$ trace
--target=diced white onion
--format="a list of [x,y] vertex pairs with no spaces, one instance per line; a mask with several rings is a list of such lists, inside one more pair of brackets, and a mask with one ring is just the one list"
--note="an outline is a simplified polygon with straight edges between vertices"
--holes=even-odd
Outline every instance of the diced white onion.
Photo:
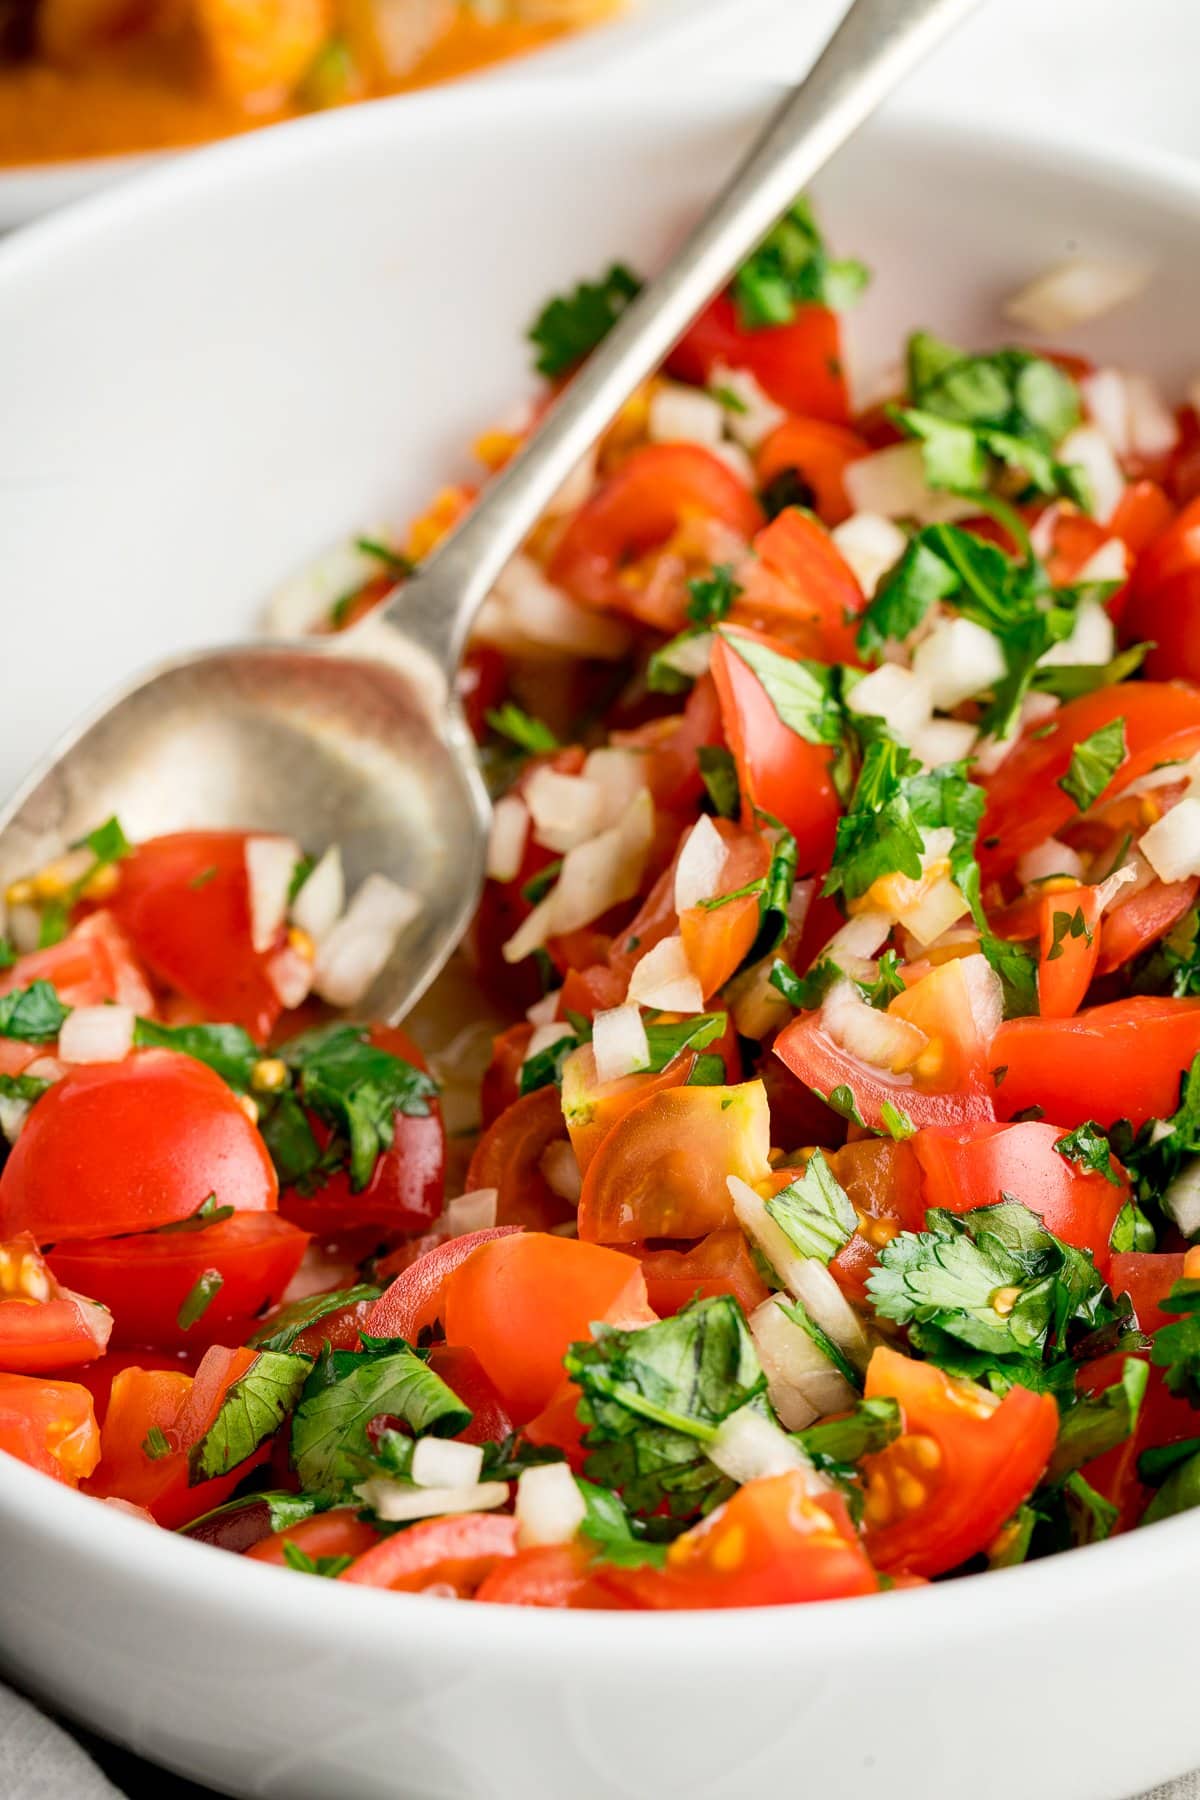
[[524,857],[530,824],[530,813],[519,795],[509,794],[495,802],[489,833],[486,866],[487,876],[501,882],[511,882],[518,873]]
[[676,867],[674,897],[676,913],[680,913],[704,900],[713,898],[719,891],[720,879],[728,858],[728,848],[710,817],[702,814],[682,845]]
[[79,1064],[115,1062],[123,1060],[133,1047],[135,1016],[131,1007],[114,1004],[76,1007],[65,1019],[59,1033],[58,1053],[64,1062]]
[[659,661],[688,679],[697,680],[707,672],[710,664],[713,645],[713,633],[705,631],[690,635],[683,635],[671,641],[658,652]]
[[877,909],[867,909],[853,915],[833,936],[825,946],[821,954],[840,965],[844,957],[874,957],[884,944],[891,933],[893,920],[888,912]]
[[[345,595],[361,587],[380,572],[381,565],[378,559],[359,548],[357,539],[349,539],[332,546],[278,586],[268,599],[265,620],[267,630],[273,635],[283,637],[301,636],[326,620],[336,602]],[[387,527],[378,527],[362,534],[372,541],[385,542],[390,538]]]
[[1084,866],[1081,857],[1072,847],[1054,837],[1049,837],[1020,858],[1016,866],[1017,876],[1023,887],[1056,875],[1068,876],[1076,880],[1082,880]]
[[756,484],[756,475],[753,463],[745,450],[737,442],[723,441],[711,447],[711,454],[724,464],[746,487],[753,488]]
[[870,1347],[860,1319],[845,1297],[829,1269],[818,1257],[802,1258],[793,1273],[791,1291],[805,1307],[810,1317],[857,1367],[865,1368],[870,1354]]
[[390,958],[402,930],[420,912],[420,898],[382,874],[371,873],[361,885],[346,911],[318,947],[312,987],[334,1006],[350,1006],[360,1001]]
[[908,1021],[870,1006],[850,981],[838,981],[830,989],[822,1002],[821,1025],[849,1053],[872,1066],[899,1073],[909,1068],[918,1059],[928,1042],[926,1034]]
[[923,890],[915,901],[898,912],[898,920],[912,936],[920,947],[924,948],[936,941],[969,910],[968,903],[957,886],[947,875],[938,879]]
[[613,746],[602,746],[590,752],[583,765],[582,778],[594,784],[601,791],[602,799],[600,826],[606,829],[619,821],[640,792],[647,787],[647,761],[644,754],[636,750]]
[[544,765],[534,770],[525,787],[523,797],[532,819],[535,841],[547,848],[562,853],[594,837],[604,826],[605,796],[600,786],[581,775],[569,775]]
[[1112,538],[1101,544],[1080,568],[1074,579],[1076,583],[1123,581],[1127,578],[1130,566],[1130,556],[1127,547],[1120,538]]
[[1007,663],[997,638],[984,627],[966,618],[956,617],[939,622],[913,652],[912,667],[915,674],[924,681],[932,697],[933,706],[942,711],[951,711],[965,700],[996,685],[1006,673]]
[[301,1005],[313,988],[314,962],[290,944],[286,944],[270,958],[265,967],[266,976],[280,1003],[286,1009],[291,1010]]
[[1004,999],[1001,979],[982,953],[956,959],[955,965],[965,986],[970,1014],[982,1042],[989,1044],[1003,1021]]
[[577,1205],[581,1196],[582,1178],[577,1159],[572,1145],[567,1140],[555,1140],[546,1147],[539,1160],[539,1170],[551,1190],[560,1198],[573,1205]]
[[677,935],[663,939],[644,954],[632,969],[626,999],[666,1011],[698,1013],[703,1011],[704,998],[699,982],[688,964],[682,941]]
[[23,1073],[35,1079],[53,1082],[62,1078],[66,1072],[66,1064],[55,1055],[44,1054],[37,1057],[25,1067]]
[[854,685],[847,696],[847,707],[859,715],[881,717],[888,726],[890,734],[901,743],[908,744],[929,721],[933,704],[931,692],[925,680],[913,671],[896,664],[885,663]]
[[9,1096],[0,1096],[0,1132],[10,1145],[15,1144],[22,1128],[31,1110],[32,1102]]
[[[1116,648],[1115,630],[1106,608],[1098,602],[1088,602],[1078,607],[1071,633],[1039,658],[1039,666],[1102,665],[1111,660]],[[1094,577],[1081,575],[1081,579],[1097,579]]]
[[301,887],[291,907],[291,916],[295,924],[309,934],[315,944],[320,944],[341,916],[345,903],[345,881],[340,846],[333,845],[327,848]]
[[803,1261],[779,1225],[768,1212],[762,1196],[740,1177],[730,1175],[726,1180],[737,1220],[742,1230],[756,1245],[779,1280],[790,1292],[794,1292],[793,1282],[798,1278],[799,1266]]
[[526,1008],[526,1020],[535,1026],[551,1023],[557,1016],[559,997],[558,991],[554,989]]
[[[556,894],[554,889],[532,909],[510,939],[502,946],[502,954],[506,962],[513,964],[519,962],[536,950],[542,947],[555,932]],[[593,916],[606,909],[602,905]]]
[[1080,379],[1079,386],[1091,421],[1104,436],[1118,457],[1127,455],[1130,448],[1129,433],[1128,400],[1125,375],[1120,369],[1103,367]]
[[1138,457],[1151,458],[1169,453],[1179,441],[1179,429],[1175,416],[1164,400],[1156,384],[1144,373],[1126,375],[1130,447],[1132,454]]
[[252,947],[261,954],[271,949],[286,917],[290,885],[302,854],[299,845],[291,838],[264,836],[247,838],[244,853],[248,882]]
[[462,1236],[472,1232],[494,1228],[496,1223],[498,1199],[498,1191],[495,1187],[472,1190],[447,1202],[440,1223],[453,1236]]
[[1098,911],[1101,915],[1110,907],[1114,899],[1128,887],[1132,888],[1137,880],[1137,870],[1132,863],[1126,863],[1117,869],[1103,881],[1095,886],[1095,895]]
[[423,1488],[381,1478],[367,1480],[358,1486],[357,1492],[362,1501],[384,1522],[401,1523],[427,1517],[497,1509],[507,1503],[509,1490],[506,1482],[487,1482],[452,1488]]
[[926,768],[938,768],[947,764],[964,760],[971,755],[980,735],[976,727],[967,722],[948,718],[933,718],[915,734],[910,748]]
[[34,905],[19,903],[8,906],[6,925],[7,934],[18,953],[26,954],[36,950],[39,944],[41,931],[41,913]]
[[888,519],[911,518],[922,524],[944,523],[970,516],[973,509],[969,502],[958,496],[930,489],[925,478],[922,448],[917,442],[889,446],[850,463],[844,471],[843,485],[854,512],[875,513]]
[[584,926],[616,904],[633,897],[637,891],[653,837],[655,808],[648,790],[640,790],[619,822],[566,854],[559,880],[550,897],[552,903],[553,931],[564,933]]
[[889,518],[879,513],[858,511],[832,529],[831,536],[839,551],[853,572],[865,597],[872,598],[883,575],[893,567],[905,551],[908,542],[906,534]]
[[773,1421],[749,1406],[743,1406],[721,1422],[714,1437],[706,1446],[707,1458],[730,1479],[740,1484],[759,1479],[811,1468],[807,1457]]
[[647,434],[651,441],[659,443],[683,442],[712,447],[722,442],[726,412],[715,399],[699,388],[663,381],[654,386],[648,410]]
[[1162,1204],[1183,1235],[1190,1238],[1200,1233],[1200,1157],[1193,1157],[1186,1162],[1165,1188],[1162,1197]]
[[527,1062],[540,1055],[564,1039],[575,1037],[573,1028],[568,1021],[552,1020],[536,1027],[530,1038],[523,1061]]
[[1150,270],[1147,264],[1078,256],[1061,263],[1035,278],[1010,298],[1003,308],[1007,318],[1039,334],[1054,334],[1100,316],[1140,293],[1149,280]]
[[1107,439],[1095,427],[1084,425],[1076,428],[1063,440],[1058,450],[1058,458],[1064,464],[1077,466],[1082,469],[1092,498],[1094,516],[1103,524],[1110,520],[1125,491],[1125,477]]
[[427,1436],[419,1439],[414,1448],[411,1466],[411,1480],[419,1486],[427,1488],[459,1488],[477,1484],[482,1470],[483,1460],[483,1446]]
[[740,407],[726,407],[726,429],[746,450],[755,451],[763,440],[787,418],[787,412],[771,400],[751,373],[744,369],[731,369],[717,363],[711,370],[709,377],[710,389],[715,392],[726,391],[740,403]]
[[613,1081],[649,1067],[650,1049],[640,1009],[636,1004],[627,1003],[617,1007],[597,1012],[594,1017],[592,1042],[597,1078],[600,1082]]
[[1172,883],[1200,873],[1200,798],[1185,797],[1148,828],[1138,841],[1138,848],[1162,881]]
[[555,661],[567,656],[619,661],[628,651],[632,633],[618,618],[584,608],[547,580],[538,565],[525,555],[515,556],[505,568],[475,621],[472,635],[530,660]]
[[522,1549],[571,1543],[587,1515],[587,1506],[567,1462],[558,1462],[534,1466],[523,1470],[518,1478],[514,1511],[517,1525],[517,1545]]
[[777,957],[772,953],[728,982],[723,989],[723,997],[738,1033],[759,1042],[769,1038],[786,1023],[791,1015],[791,1007],[769,977]]
[[767,1379],[769,1401],[787,1431],[799,1431],[819,1417],[852,1408],[857,1396],[849,1383],[802,1327],[794,1324],[774,1297],[762,1302],[747,1320]]

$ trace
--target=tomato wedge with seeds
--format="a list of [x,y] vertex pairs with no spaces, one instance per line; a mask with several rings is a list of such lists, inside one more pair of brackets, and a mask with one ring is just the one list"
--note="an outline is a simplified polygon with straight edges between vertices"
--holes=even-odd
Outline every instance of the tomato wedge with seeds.
[[59,1284],[39,1252],[32,1235],[25,1233],[0,1245],[0,1371],[47,1374],[63,1368],[94,1361],[105,1353],[114,1322],[104,1306]]
[[651,1248],[635,1243],[626,1248],[640,1260],[651,1308],[661,1319],[675,1314],[696,1298],[731,1294],[748,1316],[770,1293],[757,1267],[742,1231],[735,1227],[716,1230],[687,1249]]
[[142,1016],[153,1016],[156,1008],[152,991],[127,937],[109,911],[102,910],[92,913],[75,926],[61,942],[18,958],[12,967],[0,972],[0,995],[30,986],[40,979],[51,983],[63,1004],[70,1007],[99,1005],[110,1001],[126,1005]]
[[46,1380],[19,1373],[0,1373],[0,1450],[72,1487],[92,1473],[100,1454],[100,1440],[90,1392],[81,1384]]
[[1163,937],[1188,913],[1200,891],[1200,877],[1191,877],[1174,883],[1152,882],[1125,901],[1119,901],[1104,915],[1101,925],[1096,974],[1110,973],[1123,966]]
[[516,1521],[512,1517],[491,1513],[468,1513],[421,1521],[386,1538],[364,1552],[337,1578],[343,1582],[399,1591],[418,1592],[431,1586],[450,1587],[462,1598],[471,1597],[499,1561],[516,1556]]
[[985,1549],[1041,1479],[1058,1434],[1058,1410],[1052,1397],[1014,1386],[1001,1401],[973,1384],[954,1380],[932,1365],[917,1362],[886,1347],[878,1347],[867,1367],[865,1397],[893,1397],[900,1402],[904,1431],[887,1449],[863,1459],[865,1544],[873,1565],[881,1571],[930,1577],[947,1572]]

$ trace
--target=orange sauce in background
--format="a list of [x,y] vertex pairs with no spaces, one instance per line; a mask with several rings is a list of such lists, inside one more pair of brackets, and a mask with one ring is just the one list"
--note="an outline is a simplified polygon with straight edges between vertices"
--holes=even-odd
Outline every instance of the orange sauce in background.
[[[257,112],[198,88],[191,68],[160,44],[110,52],[85,68],[67,69],[36,60],[0,67],[0,165],[16,165],[189,145],[302,115],[309,110],[297,102]],[[408,91],[454,79],[468,72],[533,50],[567,34],[564,26],[507,22],[483,22],[462,8],[448,30],[400,80],[372,83],[369,96]]]

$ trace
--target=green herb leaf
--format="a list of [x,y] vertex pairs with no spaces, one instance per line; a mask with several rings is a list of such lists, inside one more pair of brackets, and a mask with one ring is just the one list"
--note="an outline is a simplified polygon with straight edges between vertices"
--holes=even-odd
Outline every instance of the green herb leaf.
[[281,1309],[274,1317],[247,1340],[249,1347],[282,1352],[290,1351],[295,1342],[309,1328],[338,1310],[378,1299],[383,1290],[370,1284],[360,1284],[349,1288],[311,1295],[293,1302]]
[[300,1572],[327,1578],[335,1578],[353,1563],[354,1557],[348,1554],[313,1557],[292,1540],[286,1540],[281,1547],[285,1565]]
[[164,1048],[189,1056],[211,1068],[231,1086],[242,1092],[250,1090],[252,1071],[264,1054],[243,1028],[229,1024],[197,1025],[170,1027],[139,1017],[135,1022],[134,1045],[138,1048]]
[[688,599],[686,613],[693,624],[708,627],[725,619],[743,590],[734,579],[731,564],[720,564],[714,566],[709,576],[690,579],[687,583]]
[[1132,1436],[1136,1428],[1147,1386],[1149,1370],[1145,1362],[1135,1357],[1126,1357],[1120,1380],[1094,1397],[1081,1399],[1062,1415],[1057,1443],[1047,1471],[1047,1480],[1055,1482]]
[[702,780],[717,816],[732,819],[739,818],[741,810],[741,794],[735,759],[725,746],[699,746],[697,755]]
[[371,1044],[366,1027],[337,1023],[307,1032],[283,1045],[278,1052],[296,1077],[301,1100],[332,1127],[345,1144],[352,1190],[358,1192],[370,1182],[378,1157],[391,1147],[395,1134],[395,1115],[428,1116],[437,1090],[432,1078],[408,1062]]
[[1111,1147],[1107,1136],[1094,1121],[1087,1121],[1058,1139],[1054,1147],[1059,1154],[1084,1170],[1102,1175],[1108,1182],[1119,1188],[1124,1184],[1113,1166]]
[[1168,1297],[1160,1302],[1160,1309],[1168,1314],[1182,1315],[1177,1322],[1160,1327],[1154,1334],[1150,1360],[1165,1371],[1166,1385],[1171,1392],[1187,1398],[1193,1406],[1200,1407],[1200,1280],[1182,1279],[1174,1284]]
[[217,1269],[205,1269],[198,1277],[181,1304],[177,1316],[177,1324],[180,1330],[186,1331],[191,1329],[205,1313],[224,1284],[224,1276]]
[[574,290],[550,300],[538,315],[527,335],[537,351],[535,366],[540,373],[553,377],[568,371],[588,355],[607,334],[620,314],[639,291],[642,282],[622,264],[613,264],[601,281],[580,283]]
[[1116,718],[1074,746],[1067,772],[1056,783],[1073,801],[1079,811],[1084,813],[1100,797],[1127,756],[1124,718]]
[[210,1225],[218,1223],[233,1216],[235,1209],[232,1205],[219,1205],[215,1193],[209,1195],[192,1214],[181,1220],[175,1221],[157,1228],[159,1235],[202,1230]]
[[1143,1514],[1140,1524],[1149,1525],[1160,1520],[1192,1509],[1200,1504],[1200,1451],[1188,1459],[1177,1464],[1162,1482]]
[[47,980],[37,980],[25,988],[14,990],[0,997],[0,1036],[30,1042],[45,1042],[56,1038],[71,1009],[62,1005],[54,988]]
[[0,1097],[34,1103],[52,1084],[49,1080],[27,1075],[14,1076],[8,1075],[0,1075]]
[[152,1424],[141,1445],[144,1454],[151,1460],[161,1460],[172,1453],[172,1447],[161,1427]]
[[414,1435],[456,1436],[470,1424],[471,1412],[419,1356],[398,1340],[379,1349],[377,1340],[365,1339],[362,1352],[326,1350],[310,1370],[306,1359],[297,1358],[307,1377],[292,1423],[291,1459],[304,1490],[340,1495],[362,1480],[373,1459],[366,1427],[379,1416],[394,1417]]
[[815,1150],[801,1175],[765,1202],[767,1212],[776,1222],[799,1255],[819,1258],[826,1266],[852,1237],[857,1229],[857,1216],[845,1191],[837,1180],[820,1150]]
[[287,1530],[329,1507],[327,1497],[272,1490],[243,1494],[202,1515],[179,1529],[182,1535],[210,1538],[212,1523],[265,1508],[270,1532],[275,1533]]
[[577,1477],[577,1484],[587,1509],[579,1534],[595,1549],[597,1560],[618,1567],[662,1567],[665,1562],[667,1545],[636,1534],[635,1525],[644,1529],[643,1522],[630,1515],[618,1495],[610,1489]]
[[558,740],[550,728],[511,701],[506,701],[500,708],[487,710],[485,717],[491,729],[531,754],[553,751],[559,747]]
[[753,639],[722,629],[720,634],[732,650],[758,678],[781,721],[806,742],[843,747],[846,733],[844,715],[838,691],[836,669],[820,663],[790,658]]
[[310,1369],[306,1359],[264,1351],[258,1353],[248,1370],[227,1389],[216,1418],[205,1434],[188,1452],[189,1482],[191,1486],[229,1473],[240,1466],[266,1439],[272,1436],[295,1406]]
[[738,272],[733,282],[733,297],[742,329],[749,330],[791,322],[802,304],[817,303],[838,312],[848,309],[861,295],[869,280],[868,269],[859,261],[830,259],[807,199],[797,200]]

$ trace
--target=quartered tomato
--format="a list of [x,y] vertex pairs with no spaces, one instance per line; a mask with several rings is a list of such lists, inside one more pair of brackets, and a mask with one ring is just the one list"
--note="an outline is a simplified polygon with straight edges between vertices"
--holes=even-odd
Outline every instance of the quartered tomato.
[[572,1207],[551,1187],[541,1169],[541,1160],[551,1145],[566,1141],[567,1136],[558,1089],[553,1084],[537,1089],[517,1100],[483,1134],[473,1154],[466,1178],[466,1191],[496,1188],[498,1224],[544,1230],[570,1219]]
[[100,1454],[100,1440],[90,1392],[84,1386],[70,1382],[45,1380],[18,1373],[0,1373],[0,1450],[70,1486],[91,1474]]
[[589,1042],[572,1051],[562,1066],[561,1109],[581,1173],[585,1172],[607,1134],[631,1109],[660,1091],[686,1086],[697,1061],[693,1053],[679,1054],[657,1073],[634,1074],[602,1082],[597,1079],[594,1052]]
[[1039,1011],[1043,1017],[1067,1018],[1078,1010],[1085,997],[1097,965],[1100,949],[1101,900],[1096,886],[1080,884],[1042,894],[1039,955],[1037,979]]
[[538,1233],[521,1233],[482,1244],[448,1276],[444,1292],[444,1322],[447,1342],[472,1349],[518,1424],[540,1412],[563,1381],[563,1355],[572,1342],[588,1338],[592,1323],[602,1321],[624,1325],[653,1321],[641,1269],[633,1259],[600,1246]]
[[826,525],[836,525],[846,518],[852,510],[843,485],[847,466],[871,452],[871,446],[848,428],[822,420],[795,417],[787,420],[763,439],[755,458],[760,487],[764,488],[790,470],[812,494],[814,509]]
[[0,1237],[30,1231],[41,1245],[67,1238],[102,1238],[150,1230],[193,1217],[210,1198],[241,1211],[270,1211],[276,1207],[277,1179],[265,1145],[230,1088],[208,1066],[172,1050],[136,1051],[121,1062],[75,1066],[40,1098],[29,1115],[0,1177]]
[[1200,889],[1200,878],[1191,878],[1167,884],[1156,879],[1123,902],[1119,898],[1102,918],[1096,973],[1102,975],[1122,967],[1169,932],[1191,908]]
[[769,1110],[761,1081],[729,1087],[683,1087],[657,1092],[631,1109],[609,1133],[588,1165],[578,1211],[579,1236],[590,1243],[629,1244],[657,1238],[694,1239],[735,1223],[727,1178],[733,1175],[754,1184],[769,1172]]
[[429,1365],[473,1413],[471,1423],[459,1435],[465,1442],[479,1444],[502,1441],[514,1432],[514,1424],[496,1388],[472,1350],[459,1345],[437,1344],[429,1352]]
[[1127,755],[1096,801],[1115,795],[1160,762],[1185,758],[1200,750],[1200,692],[1180,684],[1148,681],[1104,687],[1062,705],[1047,724],[1025,735],[987,782],[988,805],[980,827],[981,863],[986,878],[1005,874],[1024,855],[1079,816],[1076,802],[1058,783],[1068,770],[1075,747],[1103,727],[1123,719]]
[[755,559],[739,565],[738,578],[742,589],[729,615],[730,624],[760,631],[803,657],[824,662],[860,662],[855,640],[856,619],[866,602],[860,584],[825,528],[799,509],[789,508],[774,519],[754,540]]
[[452,1589],[459,1598],[470,1598],[498,1563],[516,1556],[516,1520],[496,1513],[467,1513],[422,1521],[389,1536],[363,1553],[337,1578],[347,1583],[416,1593],[432,1586]]
[[[210,1344],[238,1342],[254,1331],[264,1310],[277,1304],[298,1268],[308,1240],[307,1235],[274,1213],[239,1213],[196,1230],[164,1230],[105,1239],[62,1240],[48,1255],[49,1264],[58,1280],[91,1292],[110,1310],[114,1347],[146,1345],[200,1349]],[[191,1325],[179,1324],[185,1303],[203,1282],[213,1292]]]
[[605,1583],[654,1609],[697,1609],[785,1604],[837,1598],[876,1592],[879,1581],[837,1496],[812,1497],[807,1474],[798,1471],[747,1482],[735,1495],[670,1545],[664,1570],[604,1571]]
[[120,865],[120,882],[112,903],[113,912],[132,943],[136,954],[157,981],[198,1004],[209,1017],[241,1024],[260,1041],[266,1039],[283,1009],[266,973],[269,955],[254,951],[250,931],[249,888],[245,862],[246,832],[186,832],[152,839],[140,845]]
[[[827,868],[833,847],[840,807],[832,775],[836,752],[828,745],[810,743],[784,723],[757,675],[736,651],[737,629],[727,627],[714,639],[711,668],[720,700],[726,738],[737,765],[744,807],[751,821],[754,806],[780,821],[796,838],[800,873]],[[772,641],[767,647],[791,658],[788,646]],[[740,635],[768,642],[743,630]]]
[[707,1001],[736,972],[754,944],[759,929],[760,909],[758,892],[743,893],[742,889],[764,880],[770,866],[772,850],[760,832],[739,829],[723,818],[714,824],[726,847],[726,860],[712,899],[734,895],[719,905],[701,904],[686,908],[678,915],[679,932],[689,967]]
[[111,1314],[93,1300],[60,1285],[44,1261],[31,1234],[25,1233],[0,1245],[0,1371],[44,1374],[96,1360],[105,1350],[113,1325]]
[[997,1073],[996,1112],[1005,1119],[1038,1105],[1053,1123],[1069,1128],[1093,1119],[1103,1127],[1127,1117],[1136,1128],[1151,1118],[1169,1117],[1178,1108],[1181,1077],[1200,1049],[1200,1000],[1138,995],[1130,999],[1090,1008],[1067,1019],[1017,1018],[1004,1023],[993,1040],[991,1058]]
[[888,1448],[864,1459],[866,1547],[874,1567],[890,1574],[939,1575],[984,1550],[1041,1479],[1058,1434],[1058,1412],[1053,1398],[1015,1385],[1002,1400],[970,1383],[954,1380],[931,1364],[917,1362],[885,1347],[878,1347],[868,1365],[864,1391],[867,1398],[890,1396],[900,1402],[904,1431]]
[[712,519],[748,542],[764,520],[753,494],[717,455],[697,444],[649,444],[636,449],[570,519],[549,566],[550,579],[587,605],[623,612],[657,629],[673,633],[684,626],[686,591],[682,583],[664,592],[631,565],[666,542],[685,520]]
[[717,1230],[685,1249],[654,1248],[633,1244],[626,1248],[640,1260],[651,1308],[660,1317],[672,1316],[696,1298],[731,1294],[748,1316],[770,1293],[755,1263],[745,1236],[736,1226]]
[[450,1275],[482,1244],[514,1234],[518,1227],[506,1226],[464,1234],[429,1250],[398,1274],[367,1315],[364,1328],[372,1336],[392,1338],[399,1337],[416,1344],[422,1332],[444,1318],[445,1286]]
[[142,1016],[154,1016],[154,995],[125,935],[109,910],[100,910],[81,920],[60,943],[18,958],[12,967],[0,972],[0,995],[22,989],[39,980],[51,982],[63,1004],[72,1008],[114,1002],[128,1006]]
[[1091,1254],[1101,1274],[1107,1274],[1111,1257],[1110,1238],[1116,1218],[1128,1198],[1128,1182],[1117,1164],[1113,1169],[1116,1184],[1068,1159],[1056,1149],[1064,1134],[1062,1128],[1038,1120],[1015,1123],[935,1128],[920,1131],[909,1141],[921,1171],[924,1206],[960,1213],[1013,1198],[1040,1216],[1053,1235]]
[[790,412],[843,424],[849,417],[848,395],[841,355],[840,323],[836,314],[818,305],[801,305],[791,323],[750,329],[740,325],[732,298],[726,292],[713,301],[696,320],[667,360],[668,370],[682,380],[707,386],[719,368],[748,370],[771,399]]

